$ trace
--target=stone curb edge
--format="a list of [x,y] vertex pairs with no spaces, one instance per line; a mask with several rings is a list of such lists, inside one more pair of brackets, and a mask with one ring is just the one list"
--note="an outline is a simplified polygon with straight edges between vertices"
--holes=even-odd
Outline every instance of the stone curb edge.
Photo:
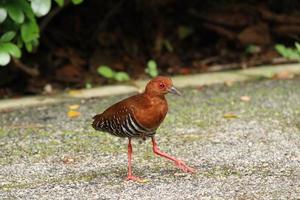
[[[234,82],[251,80],[261,78],[271,78],[275,74],[283,71],[287,71],[293,74],[300,74],[300,64],[299,63],[295,64],[290,64],[275,66],[267,66],[243,69],[225,72],[218,72],[179,76],[172,77],[174,85],[180,88],[190,86],[195,86],[216,84],[220,83],[229,82]],[[9,110],[30,106],[38,106],[68,101],[73,100],[77,98],[88,98],[103,97],[111,95],[116,95],[132,93],[137,92],[143,89],[148,80],[147,81],[143,80],[144,81],[136,81],[135,84],[137,86],[127,85],[117,85],[98,87],[90,89],[75,90],[65,93],[60,94],[53,96],[42,96],[24,97],[17,99],[12,99],[0,100],[0,111],[11,111]]]

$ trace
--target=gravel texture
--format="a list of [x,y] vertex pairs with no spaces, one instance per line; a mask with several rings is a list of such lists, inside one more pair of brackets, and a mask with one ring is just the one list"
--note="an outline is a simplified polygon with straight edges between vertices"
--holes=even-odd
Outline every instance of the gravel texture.
[[[144,183],[124,182],[127,171],[127,140],[114,137],[104,133],[94,131],[91,127],[91,117],[113,103],[125,97],[124,95],[97,99],[82,100],[39,107],[25,108],[0,114],[0,199],[269,199],[300,199],[300,77],[290,80],[281,81],[267,80],[234,84],[230,86],[222,85],[181,89],[185,97],[168,96],[170,109],[168,116],[158,131],[156,138],[161,149],[180,158],[197,170],[197,174],[186,174],[179,171],[168,161],[153,155],[150,141],[133,140],[134,159],[133,164],[134,174],[148,180]],[[80,105],[79,111],[81,115],[76,119],[67,118],[68,106],[75,103]],[[249,95],[252,99],[247,102],[239,100],[242,95]]]

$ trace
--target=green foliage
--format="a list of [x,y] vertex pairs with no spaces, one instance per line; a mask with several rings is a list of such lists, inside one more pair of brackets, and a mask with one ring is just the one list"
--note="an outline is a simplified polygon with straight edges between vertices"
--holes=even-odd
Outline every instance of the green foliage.
[[112,79],[114,77],[114,73],[115,73],[110,67],[102,65],[103,66],[98,67],[97,72],[104,77],[108,79]]
[[2,66],[7,65],[10,61],[10,55],[8,53],[4,52],[1,52],[0,50],[0,66]]
[[19,48],[13,43],[9,42],[15,37],[16,33],[13,31],[8,31],[0,37],[0,66],[2,66],[7,65],[10,61],[12,56],[16,58],[20,58],[21,56],[21,52]]
[[300,61],[300,44],[296,42],[295,44],[295,48],[286,47],[285,45],[281,44],[279,44],[275,45],[275,48],[278,53],[284,57],[289,59],[293,59],[298,60]]
[[21,54],[21,52],[19,48],[14,44],[9,42],[5,42],[7,43],[1,43],[0,46],[0,52],[4,53],[5,52],[9,54],[14,57],[19,58],[20,58]]
[[246,53],[249,54],[255,54],[260,52],[261,50],[261,48],[260,47],[256,45],[251,44],[247,46],[245,50]]
[[108,79],[114,80],[120,82],[127,81],[131,80],[130,79],[129,75],[125,72],[117,72],[113,70],[108,66],[103,65],[99,67],[98,66],[97,72],[102,76]]
[[[65,0],[53,0],[61,7],[65,4]],[[85,0],[72,0],[72,3],[76,5],[82,4],[81,3]],[[44,0],[40,0],[42,1]]]
[[115,80],[120,82],[125,81],[131,80],[130,79],[129,75],[125,72],[116,72],[114,78]]
[[147,69],[146,67],[145,72],[151,76],[152,77],[154,77],[158,76],[158,71],[156,62],[153,60],[149,60],[147,64]]
[[93,87],[93,86],[90,82],[86,82],[85,84],[85,88],[88,89],[94,88]]
[[6,65],[10,62],[11,58],[11,56],[18,58],[21,56],[21,52],[20,50],[15,44],[11,43],[1,43],[0,46],[0,65],[2,66]]
[[297,42],[295,42],[296,50],[297,48],[298,53],[300,53],[300,44]]
[[17,23],[20,24],[24,22],[25,16],[23,10],[23,8],[17,4],[18,3],[11,1],[13,2],[8,3],[6,7],[7,9],[8,14],[11,19]]
[[72,3],[76,5],[80,4],[85,0],[72,0]]
[[178,37],[182,40],[188,37],[192,34],[193,34],[194,30],[191,28],[187,26],[179,26],[177,31]]
[[64,4],[64,0],[54,0],[61,8]]
[[7,16],[7,12],[6,9],[5,9],[1,7],[0,8],[0,23],[4,22],[4,20],[5,20]]
[[171,43],[168,39],[165,39],[163,42],[164,45],[168,52],[173,52],[174,50],[174,49]]
[[[21,58],[21,49],[25,48],[28,52],[32,52],[39,45],[40,30],[39,26],[37,22],[37,17],[42,17],[49,13],[52,5],[52,1],[55,1],[59,6],[63,6],[65,2],[64,0],[0,0],[0,27],[1,25],[0,34],[1,34],[0,41],[0,66],[4,66],[8,64],[12,57],[17,58]],[[83,0],[72,0],[72,3],[77,5],[83,2]]]
[[51,0],[31,0],[31,7],[34,13],[37,17],[41,17],[45,15],[50,11],[51,5]]
[[1,36],[0,41],[1,42],[8,42],[12,40],[15,36],[16,34],[17,33],[13,31],[9,31],[7,32]]

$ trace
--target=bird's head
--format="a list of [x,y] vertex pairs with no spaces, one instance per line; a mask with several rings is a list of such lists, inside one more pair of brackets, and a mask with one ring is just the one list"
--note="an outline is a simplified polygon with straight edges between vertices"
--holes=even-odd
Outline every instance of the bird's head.
[[181,93],[174,87],[171,79],[167,77],[159,76],[148,82],[148,83],[146,86],[145,93],[150,94],[156,96],[161,96],[166,94],[169,93],[175,94],[181,96]]

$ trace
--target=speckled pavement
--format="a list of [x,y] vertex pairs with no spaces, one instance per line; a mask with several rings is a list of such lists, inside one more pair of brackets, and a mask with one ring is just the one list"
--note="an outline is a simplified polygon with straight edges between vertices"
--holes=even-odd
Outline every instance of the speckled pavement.
[[[158,131],[156,138],[161,149],[183,160],[197,170],[197,174],[185,174],[176,169],[171,162],[153,155],[150,141],[134,140],[133,145],[134,154],[133,169],[134,174],[148,180],[144,183],[124,182],[127,170],[127,139],[117,138],[104,133],[94,131],[90,125],[92,116],[109,105],[128,95],[87,99],[48,105],[25,108],[9,112],[1,112],[0,120],[0,199],[183,199],[300,199],[300,77],[290,80],[264,80],[251,82],[237,83],[230,86],[222,84],[202,87],[190,87],[182,89],[183,97],[168,95],[170,110],[165,121]],[[80,117],[72,119],[67,116],[68,108],[70,104],[79,104]],[[245,95],[251,97],[250,101],[241,101],[240,97]]]

